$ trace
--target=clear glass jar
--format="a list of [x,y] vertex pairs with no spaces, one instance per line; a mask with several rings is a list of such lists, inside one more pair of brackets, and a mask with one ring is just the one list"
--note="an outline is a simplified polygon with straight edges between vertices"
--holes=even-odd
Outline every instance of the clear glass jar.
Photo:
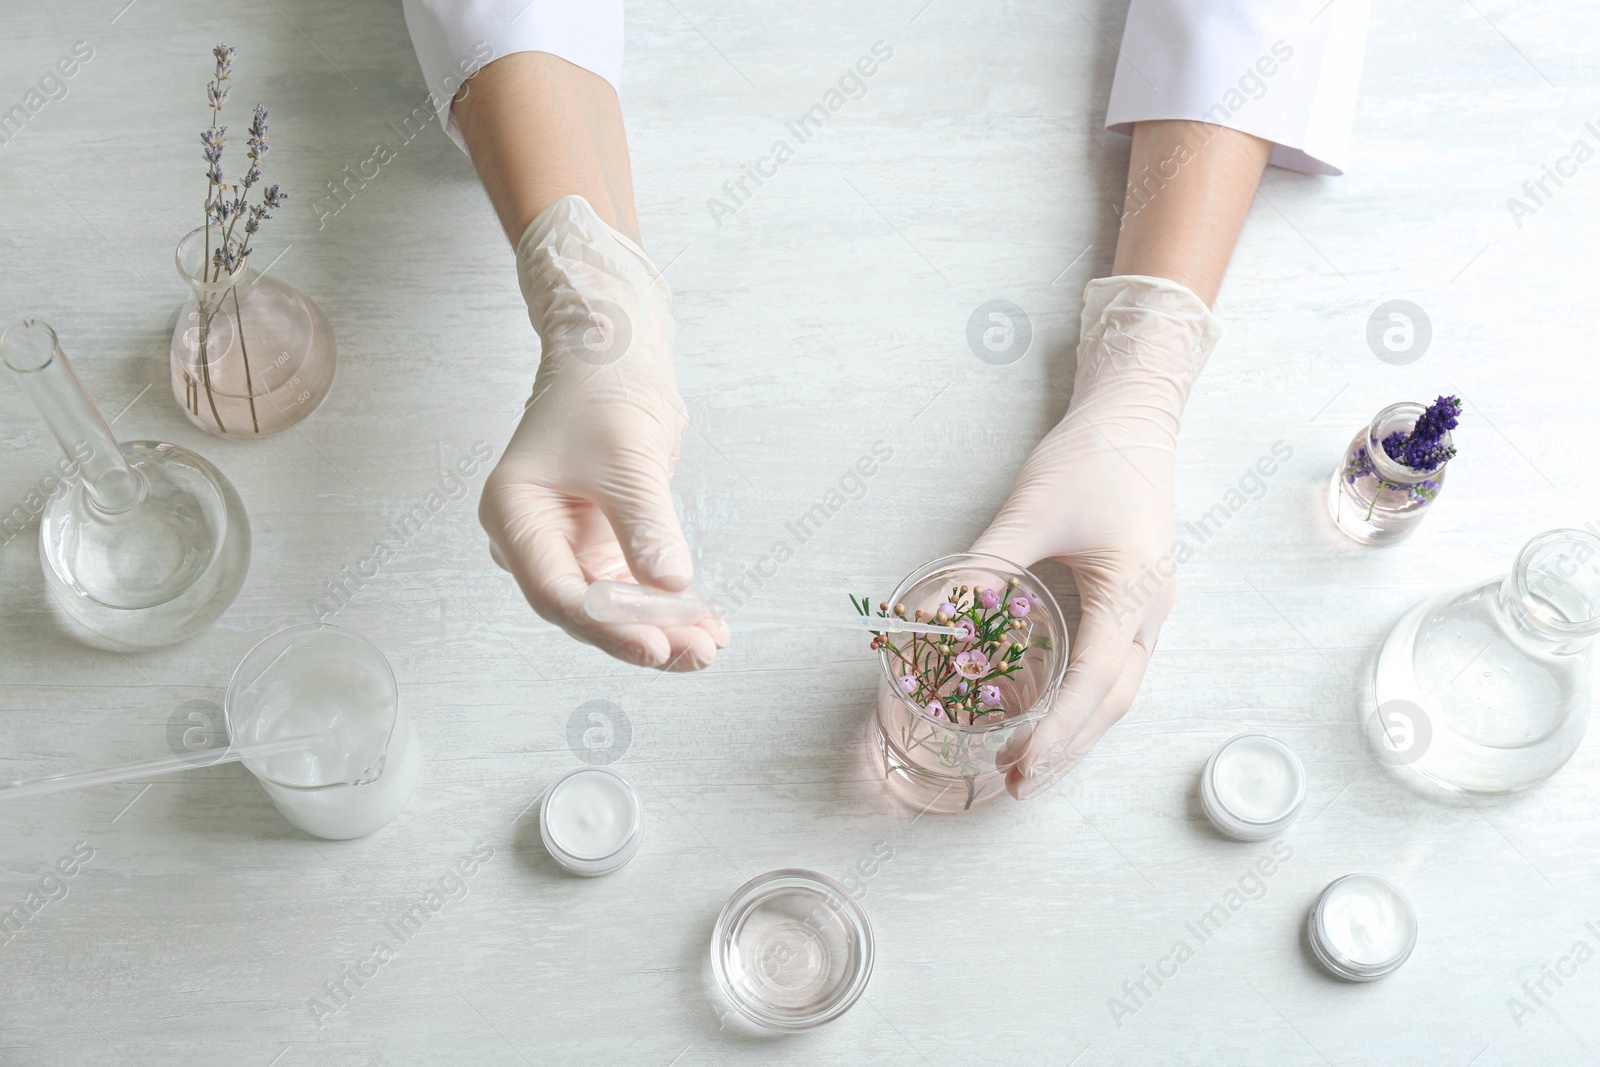
[[[1529,788],[1553,774],[1575,753],[1585,734],[1591,710],[1594,638],[1600,633],[1600,538],[1579,530],[1554,530],[1535,537],[1522,548],[1509,575],[1422,602],[1401,617],[1379,652],[1375,677],[1376,706],[1368,731],[1385,762],[1406,764],[1437,783],[1465,793],[1498,794]],[[1390,724],[1404,724],[1404,745],[1395,740]]]
[[194,424],[214,434],[229,437],[269,436],[305,419],[323,402],[332,386],[336,368],[336,345],[326,314],[310,298],[273,275],[257,273],[248,262],[230,274],[211,264],[208,252],[220,246],[221,229],[199,227],[184,237],[174,254],[178,271],[193,293],[179,313],[170,345],[170,368],[174,397]]
[[[1393,432],[1409,433],[1426,409],[1424,405],[1409,402],[1395,404],[1381,410],[1367,427],[1354,436],[1329,484],[1329,505],[1336,527],[1356,541],[1369,545],[1388,544],[1409,536],[1438,495],[1445,477],[1445,464],[1430,472],[1418,471],[1390,457],[1381,444]],[[1448,447],[1451,438],[1447,433],[1441,442]]]
[[[891,791],[919,810],[946,813],[964,811],[1002,794],[1007,772],[1025,750],[1035,725],[1047,714],[1068,665],[1065,619],[1049,590],[1027,569],[995,556],[962,553],[936,559],[904,579],[887,602],[904,605],[908,619],[919,609],[930,614],[959,587],[1024,590],[1036,602],[1024,620],[1022,667],[1012,676],[996,683],[1004,712],[984,715],[968,724],[934,718],[897,684],[904,665],[890,647],[879,652],[882,672],[873,726],[875,757]],[[899,633],[885,638],[904,653],[913,653],[930,637]]]

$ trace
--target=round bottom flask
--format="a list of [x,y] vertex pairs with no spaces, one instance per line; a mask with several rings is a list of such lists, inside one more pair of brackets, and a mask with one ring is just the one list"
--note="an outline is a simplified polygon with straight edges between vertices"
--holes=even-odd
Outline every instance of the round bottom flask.
[[249,522],[242,502],[230,482],[201,456],[175,445],[149,441],[117,443],[68,363],[49,325],[29,320],[9,328],[0,340],[0,352],[12,374],[34,401],[68,459],[72,475],[46,505],[40,522],[40,554],[53,613],[69,635],[91,646],[119,651],[155,648],[184,640],[204,630],[230,605],[246,577],[250,551]]
[[143,504],[119,515],[99,512],[81,480],[56,496],[41,516],[40,555],[57,622],[78,641],[107,650],[149,649],[187,640],[209,627],[232,603],[247,574],[251,537],[243,504],[230,482],[204,458],[175,445],[147,441],[121,442],[120,452],[146,485]]

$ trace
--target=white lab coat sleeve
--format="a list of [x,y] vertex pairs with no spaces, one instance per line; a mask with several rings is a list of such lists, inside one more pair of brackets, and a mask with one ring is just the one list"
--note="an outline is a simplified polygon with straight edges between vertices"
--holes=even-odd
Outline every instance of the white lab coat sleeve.
[[1274,142],[1270,164],[1311,173],[1340,175],[1346,167],[1364,49],[1370,0],[1131,0],[1106,115],[1107,129],[1128,134],[1137,121],[1171,119],[1195,120],[1226,126]]
[[450,107],[462,84],[475,72],[494,60],[522,51],[545,51],[602,76],[616,89],[620,81],[623,50],[623,1],[615,0],[404,0],[403,7],[407,27],[428,87],[430,105],[442,118],[445,131],[464,151],[465,147]]

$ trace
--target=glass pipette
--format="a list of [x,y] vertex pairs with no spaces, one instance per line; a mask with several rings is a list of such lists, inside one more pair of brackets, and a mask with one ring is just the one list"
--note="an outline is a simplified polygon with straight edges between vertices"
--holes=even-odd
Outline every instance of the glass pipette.
[[314,734],[234,746],[220,746],[212,750],[218,753],[213,759],[205,750],[198,750],[186,756],[174,756],[89,771],[72,773],[0,785],[0,800],[16,799],[116,782],[163,775],[202,766],[209,766],[290,752],[310,747],[324,739],[326,735]]
[[584,608],[591,618],[604,623],[641,623],[660,626],[689,626],[709,616],[742,623],[847,629],[859,632],[899,633],[904,632],[964,637],[964,631],[956,627],[892,617],[838,616],[803,613],[718,615],[698,594],[688,590],[674,593],[630,583],[602,580],[591,584],[584,598]]

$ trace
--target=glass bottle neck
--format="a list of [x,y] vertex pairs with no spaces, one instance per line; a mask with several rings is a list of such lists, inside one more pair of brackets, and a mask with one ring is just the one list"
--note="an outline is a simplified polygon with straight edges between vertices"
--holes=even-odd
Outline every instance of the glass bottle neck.
[[229,241],[225,227],[198,227],[185,236],[176,249],[175,262],[178,273],[192,290],[199,305],[209,315],[237,301],[241,306],[253,294],[256,273],[247,259],[229,271],[215,261],[214,257]]
[[1513,621],[1520,635],[1553,651],[1571,653],[1586,649],[1600,633],[1600,538],[1581,530],[1562,529],[1540,534],[1524,545],[1510,573],[1502,580],[1496,597],[1502,613]]
[[78,466],[90,503],[106,516],[127,513],[143,501],[147,486],[142,476],[128,463],[103,418],[69,364],[52,328],[41,320],[25,320],[9,328],[0,339],[0,355],[14,378],[34,403],[67,458]]

